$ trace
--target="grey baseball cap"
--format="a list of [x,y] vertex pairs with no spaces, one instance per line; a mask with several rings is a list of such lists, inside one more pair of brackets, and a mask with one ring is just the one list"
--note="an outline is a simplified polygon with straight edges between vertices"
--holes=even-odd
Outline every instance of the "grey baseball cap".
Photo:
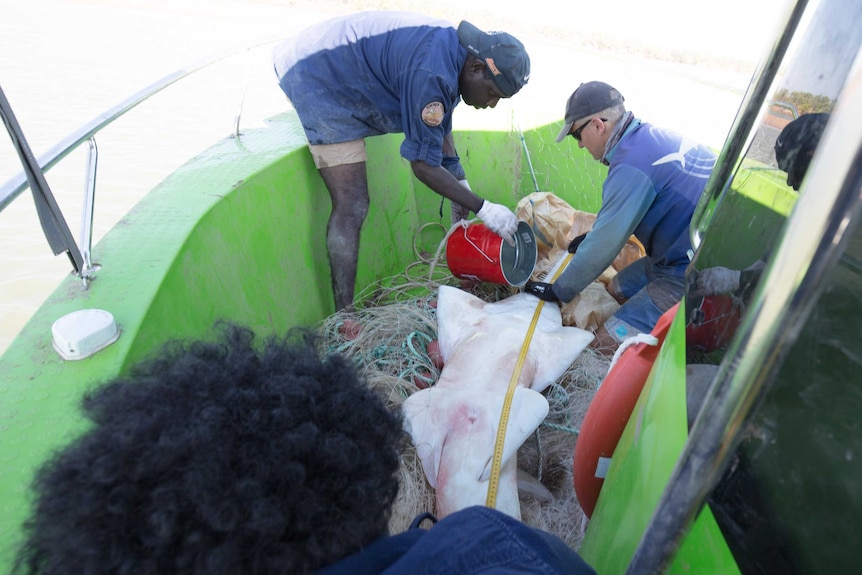
[[457,28],[457,34],[461,45],[476,57],[483,61],[491,73],[495,84],[506,98],[513,96],[528,82],[530,74],[530,59],[522,43],[510,34],[503,32],[492,31],[486,32],[466,21],[462,21]]
[[564,120],[565,124],[556,138],[556,142],[561,142],[571,131],[574,123],[578,120],[624,102],[624,98],[619,91],[604,82],[596,81],[583,83],[572,93],[567,102]]

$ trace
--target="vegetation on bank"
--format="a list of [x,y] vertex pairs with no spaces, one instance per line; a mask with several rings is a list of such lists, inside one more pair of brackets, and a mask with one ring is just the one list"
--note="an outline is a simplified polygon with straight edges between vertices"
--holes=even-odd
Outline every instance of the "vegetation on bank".
[[817,95],[805,92],[790,91],[786,89],[782,89],[777,92],[775,99],[783,101],[794,105],[799,116],[812,113],[830,113],[837,102],[833,99],[823,95]]

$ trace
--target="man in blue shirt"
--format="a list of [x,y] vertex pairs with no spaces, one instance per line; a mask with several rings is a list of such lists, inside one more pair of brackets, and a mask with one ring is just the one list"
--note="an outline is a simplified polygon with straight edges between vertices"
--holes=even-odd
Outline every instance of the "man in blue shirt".
[[572,242],[569,249],[574,255],[567,267],[553,284],[529,281],[525,290],[547,301],[570,301],[606,269],[632,234],[643,244],[647,256],[631,264],[615,276],[607,290],[623,305],[597,332],[594,346],[611,354],[622,341],[639,333],[649,333],[663,313],[682,298],[691,245],[689,231],[691,216],[715,163],[715,154],[705,147],[685,137],[642,121],[626,110],[620,92],[603,82],[582,83],[568,100],[563,128],[557,137],[559,143],[569,134],[597,160],[608,166],[608,174],[602,188],[602,204],[592,231]]
[[461,22],[456,30],[450,23],[412,13],[367,11],[320,23],[274,49],[274,66],[281,87],[294,106],[303,125],[314,161],[331,195],[332,209],[327,228],[327,240],[336,309],[350,308],[353,301],[361,227],[369,209],[364,138],[387,133],[405,133],[400,152],[410,163],[417,178],[437,193],[453,202],[453,223],[473,212],[494,232],[510,242],[518,221],[510,209],[490,202],[471,192],[452,139],[452,112],[461,99],[474,108],[495,107],[500,99],[514,96],[529,79],[530,61],[522,43],[504,32],[484,32],[468,22]]

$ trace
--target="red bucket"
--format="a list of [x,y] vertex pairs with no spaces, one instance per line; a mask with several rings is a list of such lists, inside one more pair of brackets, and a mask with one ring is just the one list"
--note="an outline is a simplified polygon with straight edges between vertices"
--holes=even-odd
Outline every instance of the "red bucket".
[[481,223],[474,223],[455,230],[447,239],[446,254],[447,264],[452,274],[461,279],[476,280],[521,287],[528,281],[534,270],[537,260],[537,247],[532,229],[526,222],[521,221],[513,238],[516,243],[513,247]]

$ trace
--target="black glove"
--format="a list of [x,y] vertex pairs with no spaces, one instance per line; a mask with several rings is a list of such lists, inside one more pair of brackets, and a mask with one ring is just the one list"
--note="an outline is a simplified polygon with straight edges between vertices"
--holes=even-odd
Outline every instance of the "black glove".
[[587,234],[586,233],[578,236],[573,239],[569,244],[567,248],[567,251],[574,254],[579,246],[585,238]]
[[525,292],[533,295],[546,302],[558,302],[559,299],[554,292],[550,283],[528,281],[525,286]]

